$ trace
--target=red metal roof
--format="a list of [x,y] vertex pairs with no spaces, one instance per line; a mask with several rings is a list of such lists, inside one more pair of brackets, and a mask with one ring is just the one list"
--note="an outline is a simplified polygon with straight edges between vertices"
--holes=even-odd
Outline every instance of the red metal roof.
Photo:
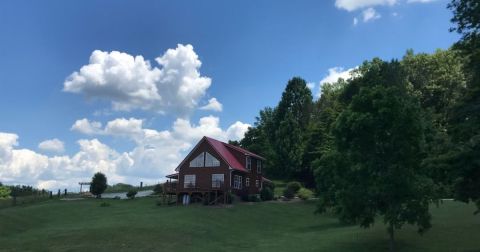
[[231,153],[236,151],[242,154],[254,157],[260,159],[265,160],[265,158],[239,147],[225,143],[209,137],[204,136],[194,148],[190,153],[179,165],[175,170],[178,171],[179,167],[185,162],[191,154],[199,145],[205,139],[215,150],[230,167],[234,169],[239,171],[248,172],[247,168]]
[[225,160],[229,165],[231,167],[237,170],[247,172],[247,170],[242,163],[238,161],[232,153],[232,150],[237,151],[245,155],[247,155],[255,157],[260,159],[265,160],[264,158],[251,152],[239,147],[228,144],[209,137],[204,137]]

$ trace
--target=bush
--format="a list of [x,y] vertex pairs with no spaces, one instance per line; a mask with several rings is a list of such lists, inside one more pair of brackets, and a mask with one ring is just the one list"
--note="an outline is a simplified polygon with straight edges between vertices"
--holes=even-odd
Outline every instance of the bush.
[[313,196],[313,192],[310,190],[305,188],[301,188],[298,192],[298,196],[303,200],[307,200],[311,198]]
[[127,192],[126,196],[128,197],[126,198],[133,199],[134,199],[137,193],[137,191],[135,190],[129,190],[131,191]]
[[287,187],[288,188],[284,189],[283,194],[284,197],[288,199],[290,199],[294,198],[295,194],[295,193],[292,189]]
[[295,181],[291,182],[289,182],[286,187],[288,189],[294,193],[294,194],[298,192],[302,187],[300,183]]
[[11,193],[11,189],[10,188],[6,186],[1,186],[0,184],[0,199],[4,198],[8,198],[9,197]]
[[257,194],[249,194],[247,198],[247,201],[250,202],[259,202],[261,201]]
[[269,187],[265,187],[261,190],[260,195],[260,197],[262,201],[268,201],[273,199],[274,195],[273,190]]
[[154,186],[153,190],[155,194],[159,195],[163,194],[163,186],[162,184],[158,184]]
[[228,192],[227,195],[227,204],[233,204],[234,200],[234,194],[230,192]]

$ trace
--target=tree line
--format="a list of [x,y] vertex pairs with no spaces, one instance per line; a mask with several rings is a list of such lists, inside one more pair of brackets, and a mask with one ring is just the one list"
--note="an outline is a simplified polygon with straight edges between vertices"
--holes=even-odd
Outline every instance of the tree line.
[[289,80],[277,106],[264,108],[260,111],[256,121],[238,144],[265,157],[267,161],[265,171],[273,178],[300,181],[307,187],[316,189],[319,199],[318,212],[334,211],[342,221],[370,227],[380,215],[388,228],[391,250],[394,250],[394,233],[406,223],[417,225],[420,233],[430,228],[431,215],[428,207],[443,198],[453,198],[465,202],[474,202],[480,210],[480,2],[473,0],[453,0],[448,6],[453,12],[451,31],[460,33],[462,38],[447,50],[438,50],[432,54],[418,53],[408,50],[402,59],[386,61],[378,58],[366,61],[351,72],[351,78],[322,85],[320,99],[314,100],[305,80],[297,76]]

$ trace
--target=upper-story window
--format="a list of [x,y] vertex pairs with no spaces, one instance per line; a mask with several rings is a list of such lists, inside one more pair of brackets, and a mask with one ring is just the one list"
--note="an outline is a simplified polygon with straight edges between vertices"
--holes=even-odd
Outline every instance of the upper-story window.
[[251,171],[251,165],[252,167],[251,162],[252,164],[251,159],[251,158],[252,157],[248,156],[246,158],[246,169],[250,171]]
[[206,152],[205,153],[205,167],[216,167],[220,166],[220,164],[219,160],[212,156],[210,153]]
[[261,160],[257,160],[257,173],[261,173],[262,167],[262,161]]
[[212,188],[219,188],[223,185],[224,181],[224,174],[212,174]]
[[190,162],[190,167],[216,167],[220,166],[220,164],[219,160],[214,157],[214,156],[207,152],[203,152]]

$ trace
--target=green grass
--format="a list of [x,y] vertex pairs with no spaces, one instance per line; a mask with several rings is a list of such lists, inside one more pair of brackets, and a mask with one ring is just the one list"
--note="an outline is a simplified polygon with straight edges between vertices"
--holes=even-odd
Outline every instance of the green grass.
[[[76,201],[49,201],[31,205],[0,209],[0,251],[370,251],[385,251],[387,247],[387,237],[384,226],[380,223],[369,229],[342,225],[331,215],[314,215],[315,202],[279,203],[273,202],[237,204],[229,208],[209,207],[198,205],[165,207],[156,206],[154,197],[133,200],[100,200],[92,199]],[[399,251],[480,251],[480,216],[473,216],[474,206],[449,201],[437,208],[432,208],[433,218],[433,228],[422,236],[418,235],[414,227],[408,226],[398,232],[397,243]],[[99,207],[102,201],[108,202],[111,206]]]

